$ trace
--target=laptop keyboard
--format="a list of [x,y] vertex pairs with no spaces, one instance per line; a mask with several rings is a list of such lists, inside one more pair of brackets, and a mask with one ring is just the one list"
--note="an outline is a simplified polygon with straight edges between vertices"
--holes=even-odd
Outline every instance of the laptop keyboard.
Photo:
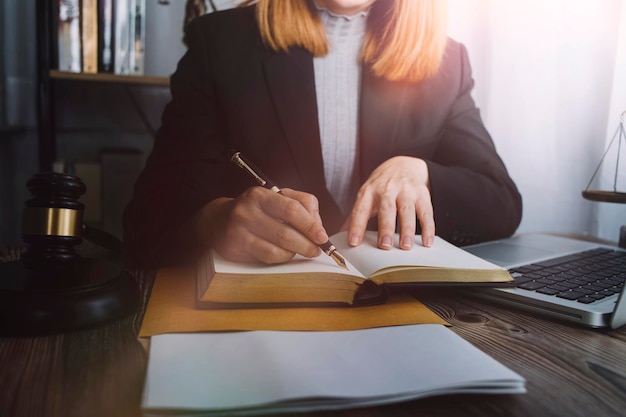
[[585,304],[589,304],[620,292],[626,280],[626,252],[602,248],[599,248],[510,269],[509,271],[514,278],[518,288],[528,290],[569,300],[574,300]]

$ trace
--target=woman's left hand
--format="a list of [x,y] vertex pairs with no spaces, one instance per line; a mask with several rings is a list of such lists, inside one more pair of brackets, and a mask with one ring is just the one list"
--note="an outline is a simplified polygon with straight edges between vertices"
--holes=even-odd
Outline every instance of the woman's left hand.
[[361,244],[369,219],[374,215],[378,214],[378,246],[382,249],[389,249],[393,247],[397,219],[399,220],[400,248],[409,250],[413,245],[416,229],[416,220],[420,223],[423,245],[427,247],[431,246],[435,235],[435,228],[432,203],[429,185],[429,174],[427,165],[422,159],[405,156],[398,156],[389,159],[376,168],[360,189],[347,224],[349,244],[355,246]]

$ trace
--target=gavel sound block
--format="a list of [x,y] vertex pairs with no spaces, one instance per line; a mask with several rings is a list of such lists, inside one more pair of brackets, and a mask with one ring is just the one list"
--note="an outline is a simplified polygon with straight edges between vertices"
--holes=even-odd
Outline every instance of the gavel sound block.
[[34,175],[27,181],[27,186],[33,197],[24,204],[22,228],[22,237],[27,246],[19,261],[0,263],[0,336],[29,336],[65,332],[98,325],[123,317],[136,309],[139,299],[136,283],[124,269],[120,259],[100,259],[81,257],[74,248],[83,241],[83,234],[86,229],[82,222],[84,207],[77,199],[86,191],[85,186],[78,177],[59,173],[46,172]]

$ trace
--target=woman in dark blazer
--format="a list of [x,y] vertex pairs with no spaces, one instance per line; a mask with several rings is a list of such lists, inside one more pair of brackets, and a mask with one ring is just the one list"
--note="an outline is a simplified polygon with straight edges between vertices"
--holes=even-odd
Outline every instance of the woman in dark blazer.
[[[429,246],[435,233],[455,244],[462,245],[512,235],[521,220],[522,200],[497,152],[470,95],[473,85],[466,48],[445,36],[445,10],[442,0],[261,0],[251,5],[195,18],[186,31],[188,49],[171,78],[172,101],[165,108],[153,150],[135,186],[135,193],[125,213],[125,248],[128,261],[144,266],[160,266],[180,262],[212,247],[228,258],[242,261],[285,262],[297,252],[305,256],[319,256],[318,245],[341,228],[348,230],[350,244],[359,245],[367,226],[379,229],[379,247],[388,249],[394,232],[400,232],[400,248],[410,248],[416,233],[421,233],[423,245]],[[253,185],[253,181],[227,159],[227,150],[238,149],[283,188],[284,196]],[[351,62],[336,58],[356,42],[359,49]],[[335,109],[333,94],[354,99]],[[335,131],[352,132],[354,137],[334,135]],[[337,25],[347,25],[352,28],[335,30]],[[346,31],[357,35],[343,40]]]

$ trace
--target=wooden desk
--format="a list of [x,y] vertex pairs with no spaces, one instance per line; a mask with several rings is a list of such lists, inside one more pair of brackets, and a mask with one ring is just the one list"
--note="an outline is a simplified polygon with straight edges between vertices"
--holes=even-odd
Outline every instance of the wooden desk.
[[[427,399],[381,407],[349,410],[335,413],[314,413],[309,416],[381,416],[502,416],[539,417],[544,416],[593,417],[624,416],[626,408],[626,327],[616,331],[583,329],[509,310],[462,296],[451,298],[449,294],[432,291],[420,298],[442,316],[452,323],[454,331],[526,378],[528,393],[524,395],[458,395]],[[133,272],[144,295],[144,304],[136,315],[98,328],[68,334],[36,338],[0,339],[0,416],[44,416],[48,417],[97,416],[141,416],[140,403],[148,356],[136,338],[145,304],[154,276],[153,272]]]

